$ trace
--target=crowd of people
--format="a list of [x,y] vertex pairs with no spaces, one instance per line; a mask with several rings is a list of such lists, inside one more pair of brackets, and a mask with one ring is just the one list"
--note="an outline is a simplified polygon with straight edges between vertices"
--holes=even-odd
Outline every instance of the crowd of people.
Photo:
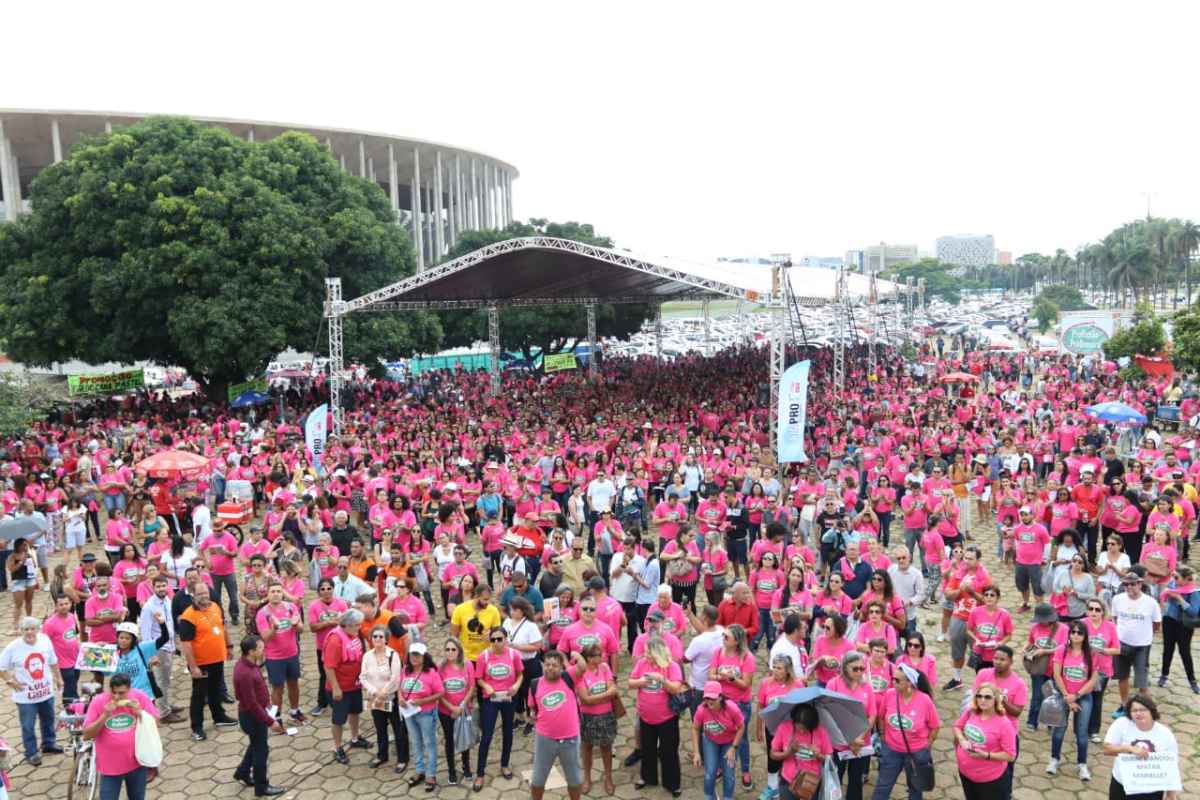
[[[218,727],[240,727],[248,747],[233,776],[263,797],[284,792],[268,779],[272,733],[327,721],[329,759],[342,766],[363,758],[416,789],[511,778],[514,747],[532,747],[531,795],[539,799],[556,764],[571,796],[615,792],[616,770],[637,768],[635,786],[681,794],[684,762],[703,770],[706,800],[756,792],[760,800],[809,800],[837,783],[848,800],[890,798],[902,777],[911,800],[934,785],[933,741],[953,736],[961,795],[969,800],[1010,799],[1016,761],[1029,759],[1029,739],[1050,728],[1049,775],[1059,775],[1068,728],[1074,735],[1075,778],[1087,782],[1100,754],[1114,758],[1109,797],[1181,797],[1178,785],[1143,794],[1132,760],[1178,755],[1178,746],[1152,697],[1162,686],[1200,694],[1191,655],[1200,597],[1189,563],[1200,464],[1191,438],[1138,430],[1133,452],[1118,452],[1117,430],[1086,416],[1085,406],[1106,399],[1152,408],[1172,383],[1123,380],[1097,360],[926,351],[918,372],[889,352],[870,376],[862,352],[849,352],[847,389],[831,389],[829,351],[791,353],[814,360],[804,464],[775,464],[761,389],[767,368],[761,350],[735,348],[707,358],[608,360],[597,380],[573,373],[507,375],[501,395],[489,395],[486,376],[460,371],[429,373],[404,383],[365,379],[352,384],[344,432],[314,461],[295,420],[324,399],[320,380],[288,398],[288,419],[255,420],[189,397],[132,396],[57,415],[5,451],[3,511],[47,523],[0,554],[17,637],[0,654],[0,676],[11,686],[28,764],[59,752],[54,709],[82,695],[81,644],[112,644],[114,667],[89,676],[104,686],[87,704],[84,738],[95,746],[103,798],[141,800],[155,772],[135,759],[133,732],[146,712],[165,725],[188,723],[197,744]],[[137,463],[169,447],[205,456],[211,468],[198,478],[146,478]],[[253,487],[254,521],[239,540],[216,512],[236,482]],[[826,700],[851,697],[849,733],[829,724]],[[942,719],[934,701],[947,692],[962,700],[958,717]],[[935,630],[950,658],[926,652]],[[938,376],[964,370],[973,380],[943,384]],[[1187,681],[1169,684],[1177,653]],[[304,648],[315,656],[316,672],[301,669]]]

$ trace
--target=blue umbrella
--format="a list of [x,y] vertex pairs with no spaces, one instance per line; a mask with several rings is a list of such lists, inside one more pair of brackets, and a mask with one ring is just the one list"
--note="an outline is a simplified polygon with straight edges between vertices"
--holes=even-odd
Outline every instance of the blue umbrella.
[[234,408],[239,408],[263,404],[270,401],[270,397],[264,393],[252,390],[248,390],[240,394],[232,401],[231,406]]
[[761,711],[760,716],[768,728],[775,728],[789,718],[795,706],[807,703],[814,704],[822,723],[834,744],[844,745],[859,737],[868,730],[866,711],[862,701],[849,696],[817,687],[807,687],[792,690],[786,694],[775,698]]
[[1085,409],[1088,414],[1104,422],[1117,423],[1130,423],[1138,425],[1145,425],[1148,418],[1127,404],[1113,401],[1096,404]]

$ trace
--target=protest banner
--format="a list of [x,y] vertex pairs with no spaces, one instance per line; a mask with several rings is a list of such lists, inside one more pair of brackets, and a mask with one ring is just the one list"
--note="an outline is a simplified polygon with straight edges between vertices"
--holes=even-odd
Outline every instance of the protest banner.
[[141,368],[114,373],[90,375],[68,375],[68,393],[72,396],[78,395],[107,394],[123,392],[132,389],[137,389],[144,386],[144,372]]
[[562,353],[558,354],[546,354],[543,358],[543,370],[547,373],[577,368],[578,364],[574,353]]

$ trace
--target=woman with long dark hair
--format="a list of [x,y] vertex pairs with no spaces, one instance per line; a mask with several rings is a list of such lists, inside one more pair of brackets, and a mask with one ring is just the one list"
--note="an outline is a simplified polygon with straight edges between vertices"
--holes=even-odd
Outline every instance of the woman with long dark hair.
[[820,718],[813,704],[804,703],[794,706],[788,719],[779,724],[771,741],[769,753],[771,759],[781,762],[781,779],[779,783],[779,800],[795,800],[791,787],[801,771],[817,776],[818,785],[812,796],[821,796],[819,782],[825,758],[833,753],[832,743],[827,733],[820,724]]
[[[1069,624],[1067,643],[1056,652],[1053,658],[1053,679],[1067,706],[1068,715],[1073,714],[1073,729],[1077,746],[1077,760],[1080,780],[1090,781],[1090,773],[1087,765],[1088,725],[1091,712],[1092,699],[1091,695],[1099,677],[1089,639],[1087,626],[1083,622],[1075,621]],[[1056,774],[1059,766],[1066,726],[1051,728],[1051,756],[1046,769],[1047,774]]]

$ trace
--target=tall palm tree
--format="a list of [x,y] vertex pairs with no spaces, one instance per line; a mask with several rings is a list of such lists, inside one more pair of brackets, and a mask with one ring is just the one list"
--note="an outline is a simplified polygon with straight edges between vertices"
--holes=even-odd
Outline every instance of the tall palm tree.
[[1192,303],[1192,290],[1190,266],[1193,254],[1200,248],[1200,226],[1190,220],[1185,220],[1178,223],[1173,230],[1173,248],[1183,271],[1186,288],[1187,305],[1190,307]]
[[1119,236],[1110,247],[1112,261],[1108,274],[1108,280],[1117,294],[1119,307],[1124,308],[1126,295],[1132,295],[1135,305],[1138,299],[1137,286],[1148,286],[1153,274],[1150,251],[1146,244],[1126,236]]

